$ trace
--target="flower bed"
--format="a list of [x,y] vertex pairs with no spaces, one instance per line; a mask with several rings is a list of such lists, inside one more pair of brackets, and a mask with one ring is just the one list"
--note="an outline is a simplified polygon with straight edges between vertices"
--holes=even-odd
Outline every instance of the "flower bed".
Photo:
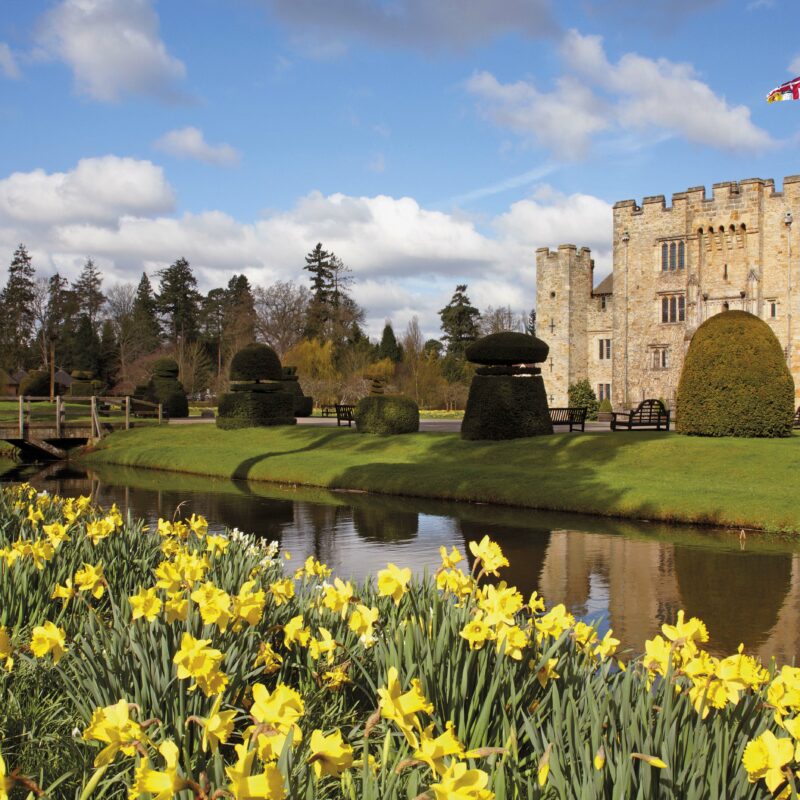
[[618,662],[614,635],[574,619],[561,604],[547,611],[540,596],[526,599],[503,582],[489,582],[508,564],[498,546],[487,539],[470,544],[471,568],[461,553],[442,551],[442,567],[432,576],[415,580],[409,570],[390,565],[361,587],[334,577],[313,557],[297,567],[272,546],[242,533],[211,534],[203,517],[159,522],[155,529],[92,505],[88,498],[62,500],[20,485],[0,493],[0,799],[42,792],[48,798],[416,798],[476,800],[518,797],[754,798],[792,792],[800,735],[800,669],[765,667],[741,652],[719,660],[702,649],[709,636],[702,621],[682,615],[647,643],[643,657]]

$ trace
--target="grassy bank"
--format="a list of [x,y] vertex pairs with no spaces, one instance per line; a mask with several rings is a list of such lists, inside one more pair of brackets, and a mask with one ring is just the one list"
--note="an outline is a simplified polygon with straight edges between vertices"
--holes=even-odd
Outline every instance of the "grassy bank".
[[790,487],[800,465],[800,436],[784,440],[721,440],[690,438],[660,433],[609,433],[565,434],[506,442],[464,442],[457,434],[433,433],[392,437],[359,436],[354,431],[303,427],[224,432],[210,426],[188,425],[115,433],[82,459],[88,464],[111,464],[169,470],[200,475],[353,489],[430,498],[498,503],[543,509],[669,521],[691,522],[781,530],[800,531],[800,510]]

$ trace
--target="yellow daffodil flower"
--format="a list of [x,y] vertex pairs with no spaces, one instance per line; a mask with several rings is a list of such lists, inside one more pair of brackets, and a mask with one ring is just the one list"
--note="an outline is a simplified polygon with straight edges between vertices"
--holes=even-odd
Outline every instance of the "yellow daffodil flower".
[[208,647],[211,640],[204,640],[196,639],[186,631],[182,636],[180,649],[172,659],[177,666],[177,675],[179,679],[193,678],[195,682],[190,689],[200,688],[206,696],[215,695],[222,691],[227,684],[227,676],[219,669],[224,655],[218,650]]
[[380,713],[382,717],[393,722],[400,728],[409,744],[415,748],[419,748],[419,742],[414,729],[423,730],[417,715],[421,713],[432,714],[433,706],[425,697],[421,690],[419,681],[415,679],[411,681],[411,688],[403,694],[399,681],[399,673],[395,667],[390,667],[387,678],[387,686],[378,689]]
[[32,632],[31,649],[34,655],[38,658],[42,658],[48,653],[52,653],[53,661],[57,664],[65,653],[66,633],[63,629],[59,628],[52,622],[46,621],[43,625],[34,627]]
[[262,617],[266,601],[266,593],[260,589],[255,589],[256,581],[250,580],[241,585],[238,595],[233,597],[233,613],[239,627],[243,621],[252,626],[258,624]]
[[428,764],[433,771],[440,776],[445,774],[448,767],[445,763],[445,759],[454,755],[457,760],[464,757],[464,747],[455,736],[453,722],[447,721],[445,732],[437,737],[433,737],[434,724],[430,724],[420,735],[419,748],[413,753],[413,758]]
[[264,665],[264,672],[269,675],[279,670],[284,658],[275,652],[272,646],[269,642],[261,642],[258,653],[253,666]]
[[252,690],[254,702],[250,712],[255,721],[260,724],[270,726],[283,735],[293,730],[295,744],[300,741],[301,735],[297,722],[305,714],[305,707],[299,692],[284,684],[278,684],[271,694],[262,683],[255,683]]
[[309,641],[308,650],[312,659],[317,660],[323,655],[327,655],[328,665],[333,662],[337,644],[333,638],[332,634],[326,628],[320,627],[318,631],[319,638],[313,638]]
[[477,599],[478,606],[484,613],[486,622],[489,626],[506,625],[514,625],[514,615],[522,609],[524,601],[522,596],[514,587],[510,587],[502,580],[497,586],[490,584],[484,587],[479,593]]
[[67,606],[70,600],[76,597],[77,593],[76,589],[74,588],[72,578],[67,578],[63,586],[56,584],[51,595],[51,599],[57,599],[61,600],[64,606]]
[[230,541],[227,537],[220,535],[210,535],[206,537],[206,551],[209,552],[212,557],[223,555],[227,550],[230,545]]
[[141,588],[137,594],[129,596],[128,598],[132,611],[132,619],[138,619],[143,617],[149,622],[154,621],[161,611],[163,603],[156,593],[158,589],[152,588],[147,589]]
[[248,749],[247,744],[235,745],[237,756],[237,764],[224,768],[230,782],[226,788],[236,800],[282,800],[286,796],[283,778],[277,767],[273,764],[266,764],[262,773],[255,775],[251,774],[256,751]]
[[0,661],[4,661],[4,668],[6,672],[11,672],[13,668],[14,663],[12,642],[5,626],[0,624]]
[[9,778],[8,775],[6,765],[1,752],[0,753],[0,800],[9,800],[9,793],[13,787],[14,783],[13,779]]
[[568,613],[564,604],[558,604],[547,613],[541,617],[535,619],[534,623],[537,633],[537,642],[541,643],[545,637],[550,637],[557,640],[565,631],[569,629],[575,624],[575,620],[572,614]]
[[225,631],[232,617],[232,599],[229,594],[209,581],[191,593],[190,597],[197,604],[204,624],[208,625],[215,624],[221,631]]
[[203,752],[209,751],[216,753],[220,744],[225,744],[233,731],[236,711],[220,711],[222,699],[221,693],[216,699],[207,718],[200,718],[200,723],[203,727],[202,748]]
[[301,647],[307,647],[311,635],[309,630],[304,626],[304,622],[302,614],[291,618],[287,624],[283,626],[284,638],[284,644],[287,649],[291,649],[296,642]]
[[95,547],[99,542],[109,537],[114,532],[115,528],[114,523],[106,518],[94,520],[87,523],[85,530],[86,535]]
[[469,544],[469,548],[473,555],[480,564],[482,569],[485,573],[497,576],[501,567],[509,566],[509,563],[498,544],[489,539],[488,535],[483,537],[479,543],[472,541]]
[[172,800],[175,794],[180,792],[188,786],[187,780],[178,775],[179,748],[171,741],[166,741],[159,746],[158,750],[165,762],[165,769],[161,771],[151,769],[147,758],[137,767],[133,785],[129,794],[133,797],[137,797],[142,794],[148,794],[152,796],[152,800]]
[[487,625],[480,613],[464,627],[460,632],[460,636],[467,640],[469,643],[470,650],[480,650],[484,645],[487,640],[491,640],[495,638],[495,634],[492,628]]
[[341,731],[337,729],[326,737],[321,730],[313,730],[310,740],[310,747],[311,755],[308,760],[312,767],[317,779],[325,775],[337,777],[345,770],[353,766],[353,747],[343,741]]
[[405,593],[412,574],[410,568],[398,568],[394,563],[388,563],[386,569],[379,571],[377,575],[378,595],[392,597],[395,603],[399,604],[400,600]]
[[82,568],[75,573],[74,580],[74,584],[78,591],[91,593],[94,598],[98,599],[102,597],[105,591],[105,581],[102,564],[93,565],[84,563]]
[[354,595],[354,589],[351,583],[342,581],[340,578],[335,578],[333,584],[325,584],[323,587],[323,593],[322,606],[334,613],[341,614],[343,619],[346,615],[347,607]]
[[147,741],[141,726],[136,722],[130,719],[129,705],[126,699],[120,699],[116,704],[95,710],[90,721],[83,734],[83,739],[87,741],[94,740],[107,744],[94,760],[94,766],[99,767],[111,763],[120,751],[127,756],[133,756],[137,750],[137,744]]
[[375,640],[373,632],[373,628],[379,617],[379,612],[377,608],[369,607],[358,603],[352,612],[348,623],[350,630],[359,635],[360,640],[365,647],[371,647]]
[[783,768],[793,760],[795,749],[794,743],[788,738],[778,738],[770,731],[766,731],[746,745],[743,755],[742,762],[748,774],[748,781],[754,783],[761,779],[765,780],[768,790],[772,793],[785,779]]
[[176,621],[186,621],[188,614],[188,599],[180,592],[168,593],[168,594],[163,606],[166,622],[170,624]]
[[268,588],[273,598],[276,606],[280,606],[292,599],[295,595],[295,586],[293,580],[289,578],[274,581]]
[[434,800],[491,800],[495,797],[494,793],[485,788],[488,783],[488,775],[484,771],[476,769],[469,769],[467,764],[463,762],[453,762],[442,775],[438,783],[431,784],[429,788],[433,793]]

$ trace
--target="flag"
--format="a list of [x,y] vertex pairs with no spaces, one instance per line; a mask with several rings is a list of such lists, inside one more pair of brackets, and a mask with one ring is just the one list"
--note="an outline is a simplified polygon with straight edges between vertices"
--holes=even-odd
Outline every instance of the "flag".
[[786,100],[796,100],[800,99],[800,76],[772,90],[767,97],[767,102],[770,103]]

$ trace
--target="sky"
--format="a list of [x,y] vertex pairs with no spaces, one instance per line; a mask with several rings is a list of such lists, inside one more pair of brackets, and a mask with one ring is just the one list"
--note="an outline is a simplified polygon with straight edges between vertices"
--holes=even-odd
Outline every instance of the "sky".
[[597,283],[610,269],[612,203],[747,178],[776,178],[800,172],[800,102],[765,103],[768,90],[800,73],[800,5],[794,0],[138,0],[0,0],[0,266],[24,241],[39,273],[76,276],[88,256],[102,267],[107,283],[135,282],[186,256],[205,292],[243,271],[253,284],[307,280],[303,258],[319,241],[352,268],[355,298],[367,309],[367,332],[376,337],[388,319],[400,333],[415,315],[427,337],[440,335],[438,313],[461,282],[477,307],[508,305],[522,314],[535,304],[535,248],[570,243],[593,249]]

